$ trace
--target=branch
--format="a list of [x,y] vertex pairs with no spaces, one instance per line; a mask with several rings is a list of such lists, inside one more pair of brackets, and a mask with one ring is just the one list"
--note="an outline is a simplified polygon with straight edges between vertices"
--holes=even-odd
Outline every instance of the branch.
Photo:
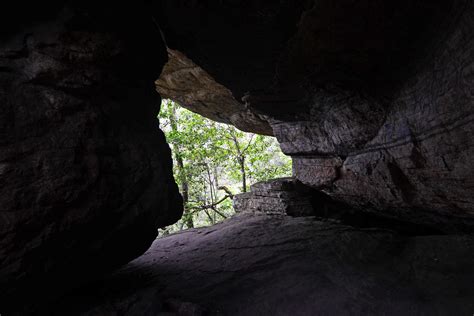
[[214,207],[212,209],[219,215],[225,219],[227,219],[227,216],[222,213],[219,211]]
[[162,129],[168,126],[169,124],[170,126],[170,122],[165,118],[161,118],[163,119],[159,121],[161,125],[160,126]]
[[256,134],[252,134],[248,144],[247,145],[242,151],[242,154],[246,153],[245,152],[250,146],[255,135]]
[[227,195],[223,197],[223,198],[216,202],[208,205],[205,205],[201,206],[201,209],[206,209],[213,208],[223,202],[228,198],[231,196]]
[[216,189],[225,191],[230,198],[233,199],[234,195],[230,190],[230,189],[225,186],[220,186]]
[[[200,206],[196,207],[189,208],[189,210],[195,209],[194,210],[194,211],[189,214],[193,214],[199,211],[204,210],[211,209],[215,210],[215,207],[225,201],[226,199],[232,197],[229,195],[227,195],[223,197],[223,198],[216,202],[211,204],[205,205]],[[223,215],[216,211],[219,215],[223,216]]]
[[214,220],[213,219],[209,213],[205,208],[204,210],[209,219],[212,225],[213,223],[214,225]]

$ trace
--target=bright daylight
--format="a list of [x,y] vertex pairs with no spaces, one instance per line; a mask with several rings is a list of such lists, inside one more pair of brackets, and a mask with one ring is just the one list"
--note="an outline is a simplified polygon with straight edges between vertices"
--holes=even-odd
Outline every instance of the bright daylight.
[[184,202],[184,215],[176,224],[161,230],[163,235],[184,229],[211,225],[221,221],[235,213],[231,203],[234,195],[248,191],[251,184],[270,179],[291,176],[291,158],[282,153],[278,143],[274,137],[266,136],[243,132],[231,125],[215,122],[182,107],[178,104],[170,100],[163,100],[159,116],[160,126],[164,133],[172,151],[174,175]]

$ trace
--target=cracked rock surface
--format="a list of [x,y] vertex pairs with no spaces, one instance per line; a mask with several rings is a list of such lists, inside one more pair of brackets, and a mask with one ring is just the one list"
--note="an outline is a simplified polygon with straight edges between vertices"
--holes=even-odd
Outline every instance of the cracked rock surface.
[[472,313],[474,307],[472,283],[474,279],[474,237],[465,235],[403,236],[391,231],[373,228],[363,229],[319,221],[312,217],[293,217],[278,215],[261,215],[242,214],[209,228],[193,229],[157,239],[146,253],[117,271],[89,286],[68,294],[49,308],[48,312],[59,315],[69,314],[88,315],[120,314],[133,315],[263,315],[461,315]]

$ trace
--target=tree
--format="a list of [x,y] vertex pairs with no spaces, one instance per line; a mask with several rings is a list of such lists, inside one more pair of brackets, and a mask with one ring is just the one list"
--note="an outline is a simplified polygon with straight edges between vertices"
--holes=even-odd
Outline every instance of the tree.
[[278,144],[274,138],[242,132],[229,125],[214,122],[181,107],[173,101],[164,100],[159,116],[160,125],[165,134],[173,153],[175,179],[183,196],[184,208],[183,218],[168,231],[173,231],[198,226],[211,225],[233,214],[232,201],[234,194],[248,191],[248,184],[277,177],[287,176],[291,175],[291,160],[282,154]]
[[[174,159],[176,166],[176,171],[175,173],[179,181],[181,188],[180,192],[182,196],[184,206],[188,205],[189,201],[189,188],[188,177],[184,166],[183,151],[179,142],[178,142],[173,145],[173,151]],[[176,111],[176,105],[170,102],[169,106],[168,119],[169,123],[172,133],[177,134],[179,133],[178,128],[177,118]],[[183,216],[183,222],[190,228],[194,228],[193,217],[189,213],[189,209],[185,208]]]

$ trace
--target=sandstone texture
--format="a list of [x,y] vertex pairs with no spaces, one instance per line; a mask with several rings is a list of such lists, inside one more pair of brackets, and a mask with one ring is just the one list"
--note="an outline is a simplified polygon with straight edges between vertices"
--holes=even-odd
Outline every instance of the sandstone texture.
[[146,253],[122,268],[91,285],[75,291],[45,310],[43,314],[60,315],[444,315],[469,315],[474,308],[472,282],[474,278],[473,237],[465,235],[406,236],[387,230],[373,228],[363,229],[319,221],[312,217],[293,217],[278,215],[262,215],[241,214],[213,227],[189,230],[157,239]]
[[169,59],[156,83],[157,90],[163,98],[171,99],[190,110],[218,122],[232,124],[244,131],[267,135],[272,135],[272,129],[263,116],[260,116],[253,112],[240,102],[237,101],[229,90],[217,82],[206,72],[183,54],[177,51],[168,48],[168,55]]
[[[9,307],[15,309],[54,296],[78,285],[113,267],[121,265],[142,254],[156,237],[158,227],[171,224],[182,215],[181,199],[172,175],[171,153],[156,119],[160,101],[153,84],[166,61],[166,50],[151,22],[143,20],[142,8],[132,9],[118,5],[113,8],[96,6],[86,1],[74,6],[32,6],[38,10],[30,16],[21,8],[2,13],[2,24],[9,20],[9,34],[2,33],[0,47],[0,313],[6,313]],[[130,25],[123,24],[122,17],[126,12]]]
[[265,182],[256,183],[250,186],[250,192],[235,195],[233,199],[233,204],[234,208],[237,213],[243,213],[247,212],[254,213],[261,213],[276,214],[298,216],[306,216],[315,215],[313,201],[312,190],[300,183],[299,181],[292,178],[275,179]]
[[[212,105],[212,109],[220,118],[244,130],[260,131],[244,119],[236,120],[227,115],[227,108],[240,103],[250,113],[255,114],[270,125],[284,152],[293,158],[294,175],[303,183],[365,212],[372,212],[389,218],[430,225],[448,231],[474,231],[474,167],[471,161],[474,154],[473,132],[474,98],[473,90],[474,48],[474,5],[472,1],[456,0],[435,4],[431,1],[330,1],[256,1],[249,5],[236,1],[178,3],[164,0],[159,4],[160,24],[169,47],[183,54],[232,94],[232,102]],[[181,103],[196,112],[206,114],[211,105],[205,100],[213,96],[212,92],[199,91],[207,95]],[[178,91],[179,83],[171,87]],[[166,79],[172,81],[172,73]]]

